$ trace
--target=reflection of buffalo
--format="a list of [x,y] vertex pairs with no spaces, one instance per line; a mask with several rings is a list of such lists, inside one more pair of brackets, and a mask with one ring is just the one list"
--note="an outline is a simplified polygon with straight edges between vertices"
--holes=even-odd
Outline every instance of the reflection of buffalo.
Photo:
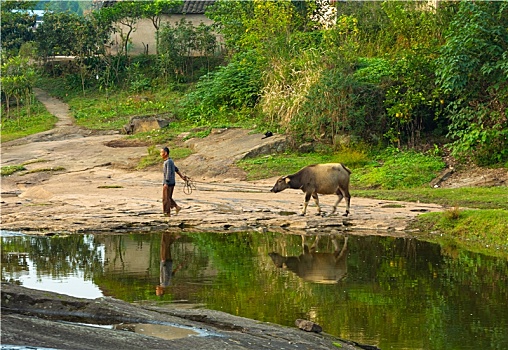
[[309,251],[308,247],[304,242],[304,236],[302,236],[303,253],[299,256],[290,256],[286,257],[274,252],[270,253],[269,255],[276,266],[280,268],[286,268],[295,273],[301,278],[306,281],[320,283],[336,283],[346,277],[347,273],[347,235],[344,239],[344,244],[340,251],[336,237],[332,235],[332,242],[335,249],[333,253],[320,253],[316,252],[317,246],[320,236],[317,236]]

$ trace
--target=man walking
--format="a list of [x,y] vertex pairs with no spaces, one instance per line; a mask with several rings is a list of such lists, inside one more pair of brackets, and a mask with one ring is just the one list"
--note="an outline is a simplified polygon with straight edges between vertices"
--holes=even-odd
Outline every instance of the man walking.
[[160,150],[160,154],[164,161],[163,168],[164,179],[163,182],[163,207],[164,215],[171,216],[171,209],[175,208],[176,215],[181,209],[172,198],[175,185],[176,181],[176,174],[178,174],[184,181],[188,181],[188,177],[181,174],[179,170],[175,165],[173,161],[169,156],[169,147],[165,147]]

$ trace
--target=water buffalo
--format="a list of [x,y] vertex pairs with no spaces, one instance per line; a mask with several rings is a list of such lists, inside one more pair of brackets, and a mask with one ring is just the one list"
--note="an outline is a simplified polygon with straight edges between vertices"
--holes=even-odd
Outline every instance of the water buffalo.
[[325,164],[317,164],[306,166],[296,173],[279,178],[271,190],[274,194],[288,188],[295,189],[301,189],[305,194],[305,201],[301,215],[305,215],[311,195],[314,200],[318,209],[318,214],[322,212],[319,203],[318,194],[337,194],[338,198],[333,208],[332,214],[335,212],[338,205],[344,197],[346,200],[346,212],[343,216],[348,216],[350,207],[350,202],[349,183],[351,171],[346,166],[341,163],[329,163]]
[[294,273],[304,280],[310,282],[331,284],[336,283],[346,277],[347,273],[347,244],[348,236],[344,237],[344,243],[342,249],[339,250],[339,246],[336,237],[332,235],[332,242],[334,246],[334,253],[316,252],[320,236],[318,235],[310,249],[304,242],[305,237],[302,235],[303,254],[296,256],[283,256],[276,252],[268,253],[275,265],[280,268],[286,268]]

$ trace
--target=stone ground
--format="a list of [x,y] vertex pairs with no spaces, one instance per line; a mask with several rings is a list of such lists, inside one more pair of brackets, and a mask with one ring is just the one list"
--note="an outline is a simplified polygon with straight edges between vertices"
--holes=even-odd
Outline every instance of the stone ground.
[[[305,349],[309,350],[332,349],[377,349],[376,347],[364,345],[330,336],[325,333],[314,333],[234,316],[222,312],[199,309],[172,309],[149,306],[137,306],[111,298],[101,298],[93,300],[69,297],[49,292],[33,290],[2,282],[1,301],[2,306],[1,323],[1,349],[23,350],[64,349],[88,349],[101,350],[122,349],[126,350],[153,349],[179,350],[184,349],[202,350],[291,349]],[[140,324],[147,330],[151,328],[160,330],[157,337],[124,330],[135,324]],[[96,327],[98,325],[120,325],[124,331]],[[191,337],[186,334],[178,335],[178,330],[195,332]]]
[[[398,236],[409,235],[405,229],[410,221],[423,212],[444,210],[438,205],[375,200],[355,197],[352,190],[351,214],[347,219],[340,215],[344,210],[344,204],[339,205],[338,214],[327,217],[314,216],[316,207],[310,203],[307,216],[299,216],[304,194],[291,189],[275,195],[269,191],[276,179],[246,182],[244,172],[233,165],[235,161],[250,153],[276,149],[283,140],[279,134],[262,140],[262,135],[239,129],[217,130],[206,139],[192,139],[184,142],[196,153],[176,163],[183,172],[192,177],[196,188],[189,194],[185,194],[181,182],[177,184],[174,197],[183,208],[179,215],[168,218],[162,216],[160,167],[142,171],[133,170],[137,161],[147,153],[147,146],[117,133],[94,132],[76,127],[66,105],[43,92],[36,89],[37,98],[60,120],[53,130],[2,144],[2,166],[25,164],[26,170],[1,179],[1,226],[3,230],[21,231],[33,234],[100,232],[126,232],[174,229],[201,231],[276,231],[290,234],[347,232],[351,234],[376,234]],[[149,347],[171,349],[187,347],[195,349],[315,349],[336,348],[330,339],[322,335],[268,325],[206,310],[189,311],[192,315],[171,315],[158,309],[148,318],[147,312],[122,302],[106,299],[91,301],[77,301],[69,297],[37,292],[2,283],[2,343],[68,349],[82,348],[83,344],[93,344],[93,349]],[[144,338],[125,332],[120,336],[111,332],[55,322],[55,318],[61,320],[70,319],[92,305],[101,310],[88,309],[95,318],[118,307],[123,318],[134,315],[154,321],[167,320],[180,324],[190,324],[198,328],[204,325],[194,320],[215,319],[212,324],[204,322],[219,337],[192,337],[184,340],[164,341]],[[467,181],[455,173],[439,185],[444,186],[506,183],[506,170],[477,173]],[[321,196],[324,211],[329,211],[336,198],[332,196]],[[356,348],[343,342],[344,348]]]

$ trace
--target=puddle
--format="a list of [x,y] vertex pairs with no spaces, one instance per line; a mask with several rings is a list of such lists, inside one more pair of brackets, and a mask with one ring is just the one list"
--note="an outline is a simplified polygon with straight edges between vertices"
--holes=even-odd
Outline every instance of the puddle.
[[113,326],[113,329],[132,332],[145,335],[164,339],[171,340],[188,337],[189,336],[202,336],[205,334],[201,334],[193,329],[185,327],[156,324],[139,323],[137,324],[120,324]]
[[297,213],[292,211],[281,211],[280,210],[279,215],[284,216],[288,216],[297,215]]
[[126,331],[167,340],[171,340],[189,337],[190,336],[207,336],[211,333],[199,329],[168,323],[124,323],[109,325],[105,325],[85,323],[81,323],[63,322],[66,323],[76,324],[89,327],[100,328],[122,331]]

